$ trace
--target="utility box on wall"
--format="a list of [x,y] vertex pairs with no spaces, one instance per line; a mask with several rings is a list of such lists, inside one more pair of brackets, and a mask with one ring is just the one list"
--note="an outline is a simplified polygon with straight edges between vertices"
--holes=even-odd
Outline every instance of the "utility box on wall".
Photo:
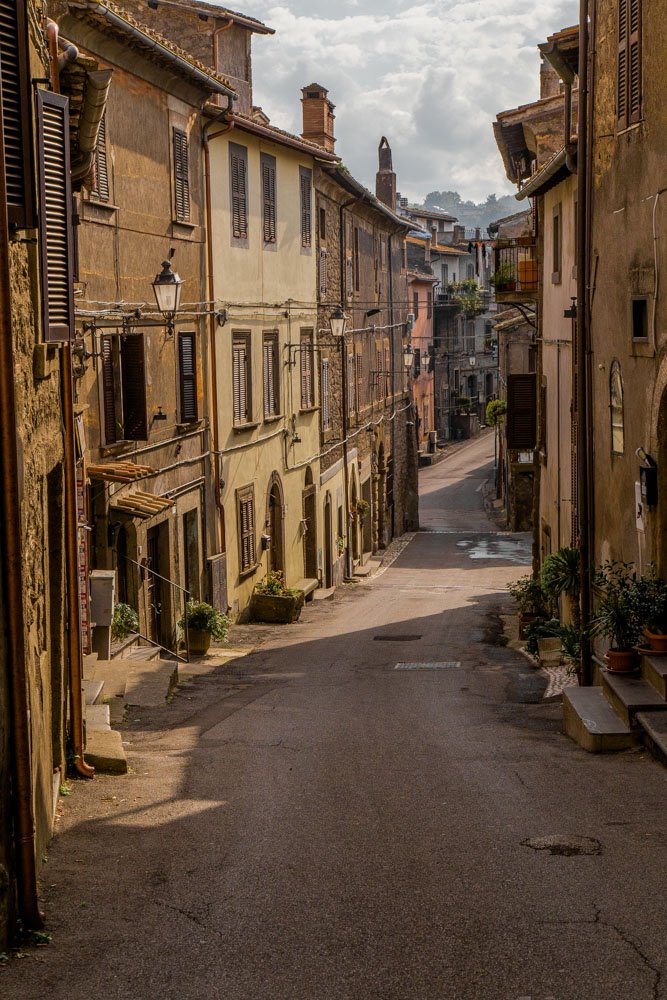
[[92,650],[97,653],[100,659],[106,660],[110,659],[111,641],[111,627],[115,598],[115,570],[92,570],[90,574],[90,582],[91,622],[93,626],[92,641]]

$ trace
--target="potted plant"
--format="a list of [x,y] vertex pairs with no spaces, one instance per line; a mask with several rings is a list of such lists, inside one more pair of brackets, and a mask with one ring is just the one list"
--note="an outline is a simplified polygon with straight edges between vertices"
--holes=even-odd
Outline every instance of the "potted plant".
[[503,261],[498,267],[490,279],[497,292],[512,291],[516,290],[516,275],[514,265],[509,261]]
[[364,499],[361,498],[356,501],[356,512],[361,520],[363,519],[370,508],[370,503]]
[[139,619],[136,611],[127,604],[119,602],[114,607],[111,626],[111,639],[116,642],[121,642],[133,634],[137,633],[139,629]]
[[667,583],[652,570],[648,575],[638,580],[636,585],[640,602],[645,634],[652,652],[667,654]]
[[571,622],[575,629],[579,631],[581,624],[581,619],[579,599],[580,593],[580,557],[579,550],[573,547],[564,547],[545,558],[541,570],[541,582],[544,592],[551,601],[557,602],[563,594],[568,600]]
[[263,580],[255,586],[250,603],[250,613],[253,620],[259,622],[275,624],[288,624],[298,620],[304,603],[304,594],[301,590],[285,587],[282,572],[278,571],[269,571]]
[[187,625],[189,651],[196,655],[204,655],[209,649],[212,639],[221,642],[226,640],[230,622],[228,618],[209,604],[203,602],[189,601],[186,606],[186,610],[177,624],[184,633]]
[[517,605],[519,620],[519,638],[524,639],[527,626],[538,618],[549,619],[549,612],[545,595],[539,580],[531,576],[526,576],[511,584],[507,588]]
[[631,672],[636,669],[637,661],[636,645],[640,641],[644,626],[640,594],[632,567],[628,564],[610,561],[605,563],[596,571],[594,580],[600,595],[595,612],[591,619],[590,628],[591,635],[606,638],[610,644],[606,657],[608,669],[612,672]]

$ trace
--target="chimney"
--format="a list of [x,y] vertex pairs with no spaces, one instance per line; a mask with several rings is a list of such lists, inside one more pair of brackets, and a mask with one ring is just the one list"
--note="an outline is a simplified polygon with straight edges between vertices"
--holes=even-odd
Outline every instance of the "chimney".
[[302,137],[317,144],[329,153],[333,153],[335,145],[335,135],[334,126],[335,116],[333,112],[335,107],[328,98],[328,91],[318,84],[314,83],[302,89],[303,123]]
[[455,225],[453,231],[453,243],[456,244],[465,242],[465,227],[459,225]]
[[555,69],[546,60],[543,55],[540,70],[540,98],[542,99],[558,95],[561,91],[561,81]]
[[433,247],[437,247],[437,226],[435,222],[431,226],[431,243]]
[[387,139],[383,136],[378,148],[379,160],[379,169],[376,175],[376,195],[378,199],[392,210],[396,211],[396,175],[393,170],[391,149]]

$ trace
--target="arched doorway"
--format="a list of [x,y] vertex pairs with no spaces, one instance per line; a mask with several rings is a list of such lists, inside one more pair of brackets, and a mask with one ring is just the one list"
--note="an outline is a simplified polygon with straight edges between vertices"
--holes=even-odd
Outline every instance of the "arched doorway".
[[657,458],[658,470],[658,504],[657,531],[654,535],[654,560],[657,564],[657,572],[663,579],[667,579],[667,389],[664,390],[660,403],[657,432],[658,448]]
[[137,561],[137,537],[135,525],[130,521],[126,521],[119,526],[115,542],[117,579],[117,601],[128,605],[138,612],[139,611]]
[[325,585],[327,589],[333,587],[333,557],[332,536],[333,528],[331,495],[327,492],[324,508],[324,555]]
[[285,573],[284,556],[284,506],[282,485],[279,475],[274,472],[270,480],[267,498],[267,508],[266,525],[270,540],[268,552],[268,570]]
[[377,460],[376,487],[377,487],[375,508],[377,512],[377,548],[385,548],[386,514],[386,469],[384,445],[382,442],[378,447]]
[[317,524],[316,487],[313,482],[312,469],[308,467],[305,474],[303,497],[303,514],[304,530],[303,539],[304,561],[304,576],[308,579],[318,579],[317,540]]
[[350,510],[349,529],[351,536],[351,543],[352,557],[353,561],[358,561],[360,557],[359,550],[359,515],[357,511],[358,496],[357,491],[356,477],[353,472],[351,477],[350,492]]

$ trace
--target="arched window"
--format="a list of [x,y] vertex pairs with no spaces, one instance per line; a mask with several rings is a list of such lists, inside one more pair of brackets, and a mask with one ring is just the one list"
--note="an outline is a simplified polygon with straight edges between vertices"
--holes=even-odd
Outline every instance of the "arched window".
[[610,405],[611,427],[611,449],[613,453],[622,454],[624,450],[624,425],[623,402],[623,389],[620,364],[616,360],[612,365],[610,377]]

